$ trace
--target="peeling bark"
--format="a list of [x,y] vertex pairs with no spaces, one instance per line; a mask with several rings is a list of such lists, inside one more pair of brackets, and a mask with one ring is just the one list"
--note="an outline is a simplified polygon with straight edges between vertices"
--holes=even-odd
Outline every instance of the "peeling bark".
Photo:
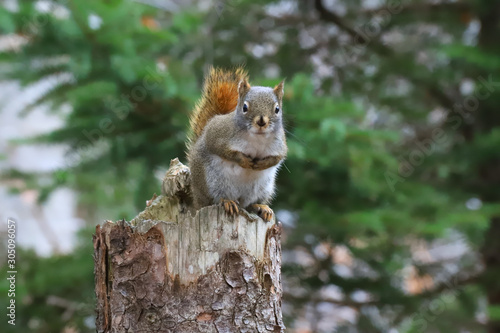
[[131,221],[107,222],[102,226],[97,226],[94,238],[95,288],[97,299],[96,332],[155,332],[190,333],[203,332],[212,333],[255,332],[284,332],[281,309],[281,262],[280,227],[273,221],[267,224],[255,215],[244,212],[233,219],[217,206],[206,207],[197,212],[190,207],[189,190],[189,169],[175,159],[165,177],[161,196],[157,197],[147,208]]

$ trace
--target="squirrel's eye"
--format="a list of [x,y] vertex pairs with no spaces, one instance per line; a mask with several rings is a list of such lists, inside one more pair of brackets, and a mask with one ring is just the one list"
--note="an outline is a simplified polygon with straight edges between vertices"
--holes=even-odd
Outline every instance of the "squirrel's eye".
[[276,115],[277,114],[281,111],[280,110],[279,106],[276,106],[275,111]]
[[244,103],[243,108],[243,112],[247,112],[248,111],[248,107],[247,103]]

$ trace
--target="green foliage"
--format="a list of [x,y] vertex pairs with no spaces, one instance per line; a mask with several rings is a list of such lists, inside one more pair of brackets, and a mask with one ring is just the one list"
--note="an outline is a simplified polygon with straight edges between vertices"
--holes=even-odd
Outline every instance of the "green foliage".
[[[365,45],[347,44],[338,23],[319,16],[311,2],[291,2],[295,9],[281,13],[278,1],[228,1],[206,11],[196,7],[180,7],[175,13],[132,1],[67,0],[53,2],[68,14],[42,13],[35,9],[35,1],[21,1],[17,13],[0,7],[0,28],[3,34],[17,33],[27,40],[20,49],[0,52],[0,68],[5,77],[29,86],[49,77],[61,79],[24,111],[45,103],[66,122],[64,127],[26,141],[69,146],[67,166],[47,175],[27,174],[11,169],[3,177],[24,179],[27,188],[38,188],[44,201],[56,187],[67,186],[76,189],[92,223],[104,219],[131,219],[160,187],[154,172],[165,169],[173,157],[183,158],[188,114],[200,94],[200,83],[207,63],[227,67],[244,63],[251,74],[252,83],[271,86],[286,76],[284,107],[290,154],[279,176],[276,207],[295,213],[298,223],[287,239],[286,248],[306,251],[314,260],[314,264],[306,267],[293,263],[284,266],[285,279],[298,279],[300,287],[312,296],[325,285],[337,285],[346,296],[345,306],[360,309],[356,329],[362,332],[386,332],[396,328],[402,332],[454,332],[461,328],[480,333],[481,327],[473,317],[491,284],[475,280],[462,290],[459,283],[439,289],[446,270],[438,264],[417,260],[411,247],[420,242],[430,245],[457,232],[470,252],[455,260],[455,269],[475,276],[482,269],[475,265],[487,238],[496,236],[490,232],[492,218],[499,216],[500,154],[498,67],[497,27],[482,31],[474,43],[464,43],[468,15],[487,22],[490,3],[483,0],[461,12],[451,3],[429,9],[420,1],[408,1],[409,9],[392,13]],[[61,309],[44,305],[46,295],[56,295],[89,305],[92,292],[91,248],[85,247],[68,256],[42,259],[23,252],[27,274],[20,292],[29,302],[22,316],[41,319],[40,332],[59,331],[68,323],[61,319]],[[364,32],[376,15],[360,9],[360,1],[343,1],[346,23]],[[315,254],[319,245],[343,246],[353,258],[351,276],[340,273],[331,253],[324,258]],[[412,294],[404,290],[406,268],[415,268],[417,277],[431,277],[437,289]],[[355,305],[349,295],[360,290],[369,293],[372,303]],[[287,296],[296,316],[311,299]],[[452,292],[454,297],[437,316],[432,306]],[[78,310],[70,321],[80,329],[87,312]],[[488,92],[471,112],[466,99]],[[460,86],[466,79],[475,82],[472,93],[461,93]],[[469,209],[465,204],[472,198],[481,198],[481,206]],[[496,304],[488,307],[491,318],[498,318]],[[431,120],[434,113],[444,110],[441,120]],[[397,36],[386,44],[381,37]],[[308,35],[314,36],[311,46],[307,46]],[[373,306],[384,321],[373,314]]]
[[[36,332],[45,333],[60,332],[66,327],[75,327],[81,332],[91,332],[96,331],[87,325],[93,323],[95,297],[93,291],[94,286],[91,229],[81,231],[78,244],[73,253],[66,255],[56,255],[42,259],[30,250],[17,249],[17,256],[16,261],[18,265],[15,296],[16,304],[16,326],[7,325],[6,320],[1,321],[2,332]],[[0,282],[0,291],[3,295],[7,295],[9,287],[7,280],[3,278]],[[0,304],[3,309],[7,307],[8,297],[2,297]],[[6,267],[2,265],[2,271],[7,271]]]

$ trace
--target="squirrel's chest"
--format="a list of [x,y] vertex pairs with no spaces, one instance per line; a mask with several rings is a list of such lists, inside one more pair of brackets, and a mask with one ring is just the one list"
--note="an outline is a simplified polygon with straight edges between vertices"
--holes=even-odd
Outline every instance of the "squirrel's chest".
[[261,181],[267,181],[270,173],[275,173],[274,167],[264,170],[259,171],[255,170],[246,169],[241,167],[237,163],[225,160],[221,158],[216,157],[215,165],[216,163],[219,171],[220,169],[221,175],[218,177],[226,178],[231,181],[242,183],[253,183]]
[[243,138],[235,141],[231,146],[231,150],[239,151],[254,158],[259,156],[260,158],[272,155],[272,152],[276,151],[276,140],[265,135],[252,135],[248,134]]
[[217,156],[213,156],[211,162],[205,171],[207,174],[207,184],[210,194],[216,201],[222,198],[234,200],[238,200],[244,207],[256,201],[260,198],[266,198],[272,195],[274,188],[274,180],[277,168],[276,166],[262,171],[251,170],[245,169],[233,162],[227,161]]

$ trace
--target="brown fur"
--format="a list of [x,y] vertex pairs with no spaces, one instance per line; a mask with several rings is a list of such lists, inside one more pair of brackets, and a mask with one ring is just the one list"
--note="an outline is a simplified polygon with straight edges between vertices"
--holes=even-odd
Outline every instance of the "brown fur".
[[234,111],[238,102],[238,86],[240,82],[246,82],[248,79],[248,74],[242,67],[238,67],[234,70],[230,71],[226,71],[220,68],[215,68],[211,67],[204,81],[201,99],[196,104],[193,112],[190,118],[190,124],[191,132],[188,145],[192,145],[201,135],[206,125],[210,119],[217,115],[221,115],[230,113]]

